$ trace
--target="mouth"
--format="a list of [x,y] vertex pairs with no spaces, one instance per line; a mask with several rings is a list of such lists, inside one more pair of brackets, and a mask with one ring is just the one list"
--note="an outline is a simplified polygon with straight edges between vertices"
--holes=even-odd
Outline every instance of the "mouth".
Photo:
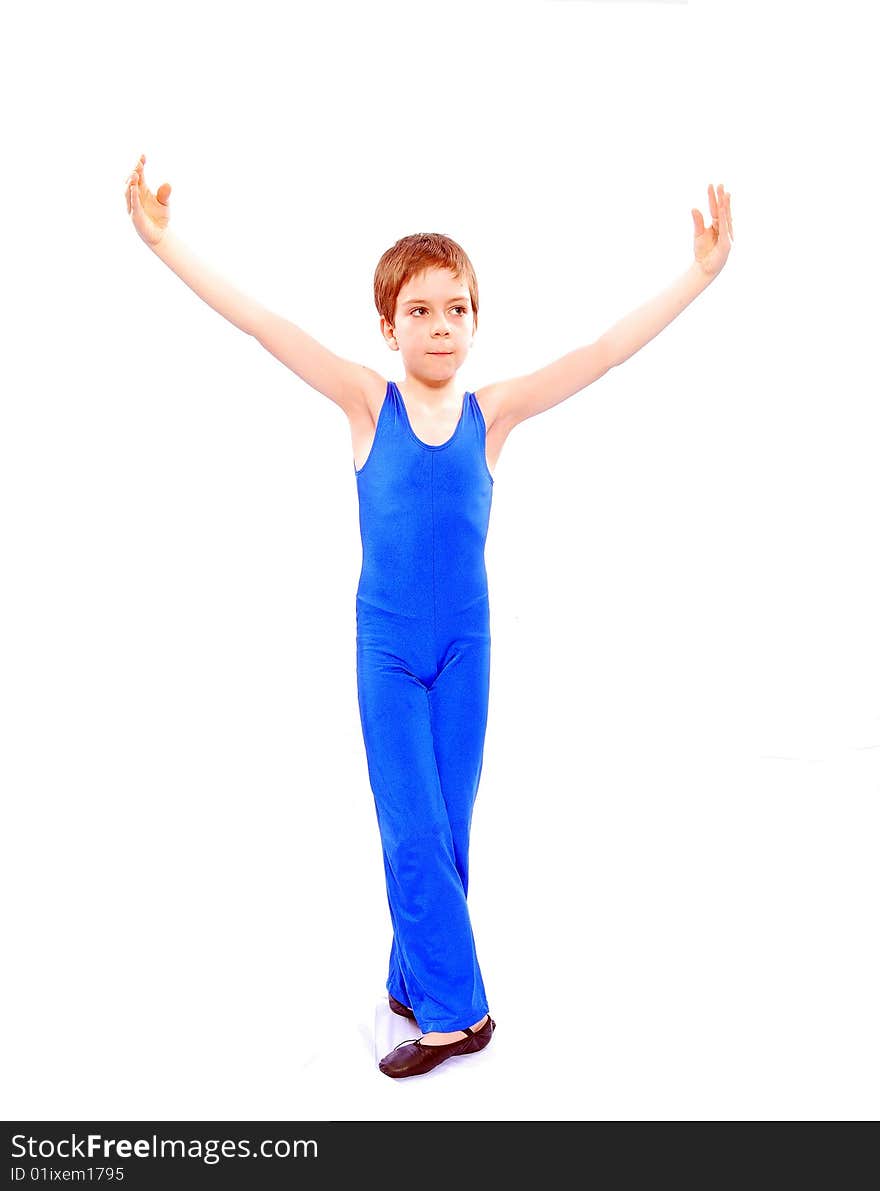
[[452,352],[431,352],[427,353],[437,356],[447,356],[453,354]]

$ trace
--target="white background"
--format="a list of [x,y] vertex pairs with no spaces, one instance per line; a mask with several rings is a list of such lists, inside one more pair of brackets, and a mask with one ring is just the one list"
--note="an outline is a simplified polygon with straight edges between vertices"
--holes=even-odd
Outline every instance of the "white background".
[[[880,749],[876,299],[873,58],[863,5],[535,2],[169,4],[17,7],[4,36],[2,519],[3,926],[4,1117],[24,1119],[876,1119],[880,1054],[877,936]],[[356,705],[354,599],[361,559],[350,430],[342,412],[198,299],[137,237],[125,208],[125,178],[143,151],[149,187],[171,182],[172,229],[217,270],[342,355],[402,381],[401,360],[384,346],[372,297],[373,270],[384,249],[411,231],[445,231],[470,253],[480,284],[480,325],[461,391],[533,370],[593,338],[684,273],[693,257],[693,206],[709,221],[708,184],[731,190],[735,244],[722,274],[656,339],[596,384],[515,430],[499,459],[487,552],[493,637],[490,719],[471,847],[471,912],[497,1036],[488,1050],[416,1080],[389,1081],[375,1067],[384,1049],[415,1032],[383,1006],[390,932],[377,827]]]

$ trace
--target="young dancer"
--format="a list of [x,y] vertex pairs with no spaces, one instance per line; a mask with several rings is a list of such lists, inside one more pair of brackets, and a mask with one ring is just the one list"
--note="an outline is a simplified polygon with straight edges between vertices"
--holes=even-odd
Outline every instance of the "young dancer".
[[200,262],[168,228],[170,184],[151,192],[145,184],[143,154],[126,181],[127,208],[139,236],[196,294],[345,412],[351,426],[363,559],[356,597],[356,644],[358,701],[369,776],[378,819],[393,934],[386,987],[391,1010],[416,1022],[422,1035],[393,1049],[378,1066],[393,1078],[423,1074],[450,1058],[481,1051],[494,1033],[467,906],[469,841],[472,814],[482,769],[489,694],[490,628],[485,552],[496,462],[514,426],[572,396],[638,351],[676,317],[718,275],[729,254],[733,235],[729,192],[709,186],[710,227],[694,208],[694,262],[672,285],[597,338],[533,373],[460,394],[455,381],[478,328],[477,280],[467,254],[448,236],[433,233],[405,236],[383,254],[374,273],[374,296],[386,345],[403,356],[402,386],[331,352],[295,325],[246,296]]

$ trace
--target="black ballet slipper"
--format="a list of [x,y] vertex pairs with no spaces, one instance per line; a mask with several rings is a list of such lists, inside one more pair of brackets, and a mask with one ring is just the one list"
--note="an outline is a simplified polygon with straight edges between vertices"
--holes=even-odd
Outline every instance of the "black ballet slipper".
[[379,1062],[379,1069],[389,1077],[398,1078],[420,1075],[428,1072],[450,1058],[478,1052],[485,1048],[491,1040],[495,1027],[494,1021],[489,1015],[480,1030],[464,1029],[465,1038],[443,1045],[423,1045],[420,1039],[409,1040],[398,1045]]
[[413,1021],[416,1021],[413,1010],[394,998],[389,992],[388,999],[390,1009],[396,1014],[400,1016],[405,1017]]

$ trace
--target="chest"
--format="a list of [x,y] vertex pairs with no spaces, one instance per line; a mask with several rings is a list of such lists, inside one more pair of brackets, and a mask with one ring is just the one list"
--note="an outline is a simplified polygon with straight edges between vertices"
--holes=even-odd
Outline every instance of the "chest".
[[[426,445],[437,446],[444,444],[455,434],[458,422],[458,414],[453,412],[445,416],[428,419],[409,416],[409,423],[413,434]],[[366,413],[350,418],[351,437],[355,469],[359,470],[364,466],[372,450],[376,429],[374,418]],[[496,465],[509,430],[499,422],[488,427],[485,437],[485,457],[487,469],[494,480]]]

